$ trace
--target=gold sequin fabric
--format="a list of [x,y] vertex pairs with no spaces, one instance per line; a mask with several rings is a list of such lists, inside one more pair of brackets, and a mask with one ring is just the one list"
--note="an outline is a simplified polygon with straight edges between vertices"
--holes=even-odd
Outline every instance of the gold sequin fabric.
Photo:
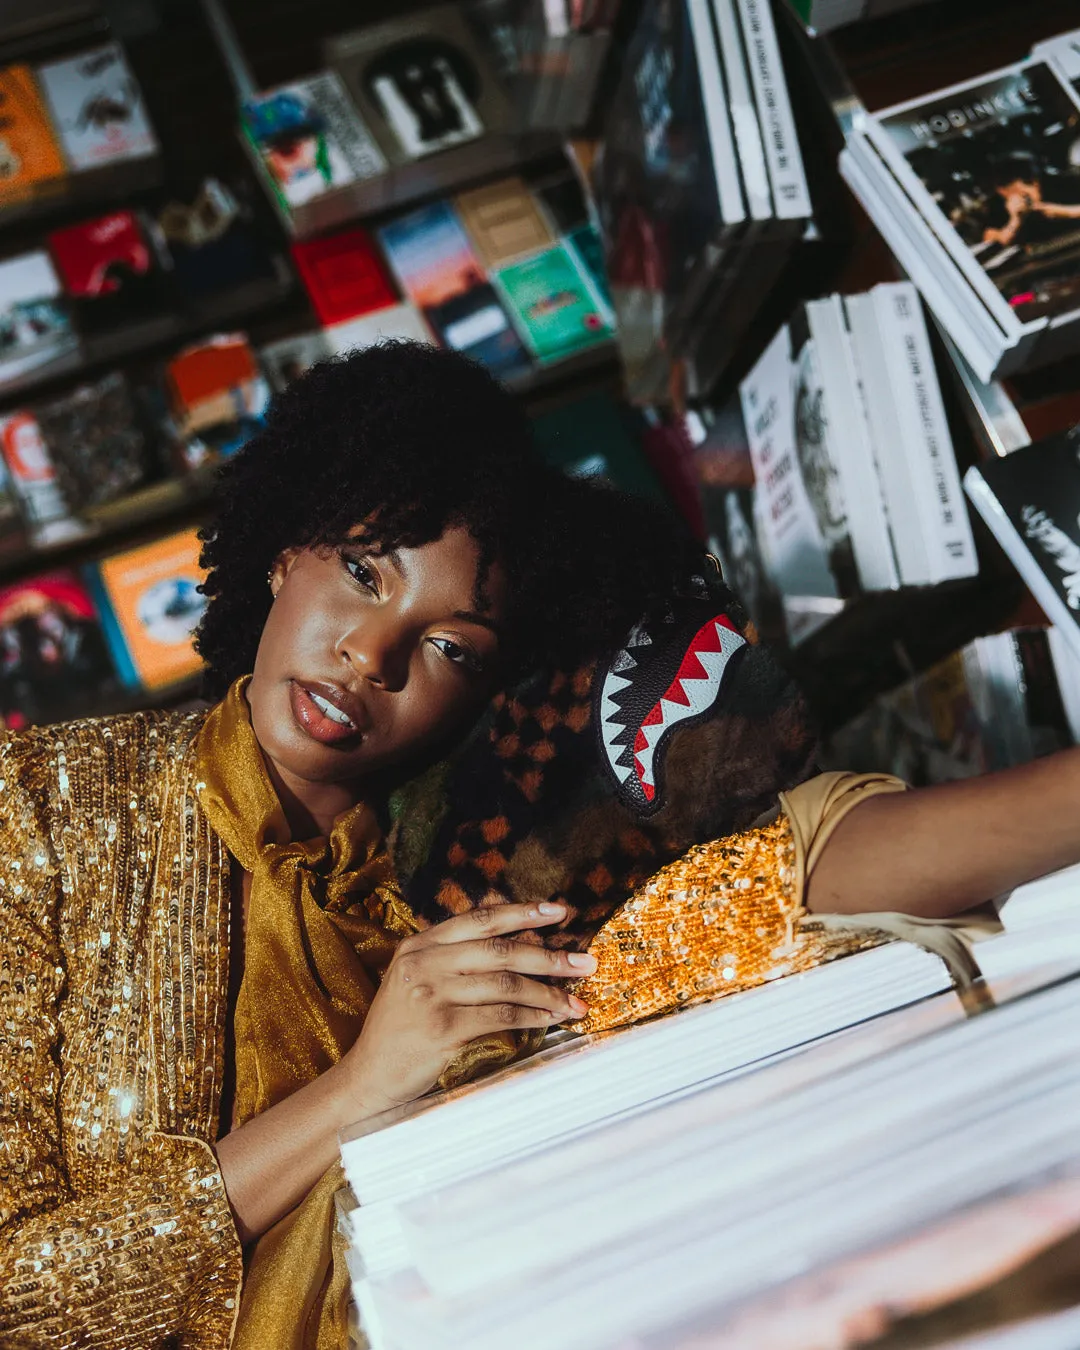
[[228,984],[228,859],[197,802],[193,750],[201,714],[138,714],[0,736],[0,1345],[145,1350],[183,1345],[191,1350],[217,1350],[231,1342],[242,1272],[240,1247],[211,1144],[217,1135]]
[[598,962],[596,973],[575,985],[575,992],[589,1004],[590,1012],[572,1028],[583,1033],[605,1030],[670,1012],[680,1007],[741,991],[883,942],[880,932],[827,932],[806,912],[796,891],[795,848],[789,821],[782,815],[772,824],[694,848],[653,875],[602,928],[588,949]]

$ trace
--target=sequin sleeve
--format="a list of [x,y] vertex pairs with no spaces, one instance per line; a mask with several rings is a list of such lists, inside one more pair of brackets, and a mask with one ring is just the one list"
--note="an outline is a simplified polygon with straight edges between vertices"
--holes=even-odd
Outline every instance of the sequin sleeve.
[[175,1344],[206,1350],[229,1346],[241,1276],[240,1249],[213,1150],[199,1140],[157,1134],[116,1174],[115,1183],[83,1194],[69,1179],[59,1105],[63,1071],[59,1026],[60,1000],[71,996],[60,935],[64,898],[39,794],[26,788],[36,769],[26,741],[11,735],[0,739],[0,1346],[31,1350],[58,1346],[136,1350]]

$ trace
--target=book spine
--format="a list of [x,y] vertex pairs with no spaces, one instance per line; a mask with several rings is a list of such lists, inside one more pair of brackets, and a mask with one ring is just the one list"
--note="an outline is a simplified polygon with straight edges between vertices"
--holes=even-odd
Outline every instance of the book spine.
[[97,564],[88,564],[82,570],[82,577],[94,601],[112,661],[122,683],[128,688],[137,689],[141,687],[141,682],[107,588]]
[[747,218],[737,166],[737,155],[728,113],[728,96],[721,70],[709,12],[709,0],[685,0],[696,54],[701,94],[712,157],[712,166],[718,192],[722,217],[727,225],[739,224]]
[[876,462],[885,498],[885,505],[901,583],[905,585],[923,585],[932,581],[932,573],[909,462],[901,434],[873,295],[847,296],[844,302],[851,338],[851,348],[855,361]]
[[784,219],[811,218],[812,207],[774,26],[768,0],[738,0],[740,16],[777,218]]
[[861,587],[865,590],[893,589],[899,585],[884,502],[868,428],[862,410],[862,399],[839,295],[805,305],[823,383],[827,432],[840,476],[843,496],[847,509],[847,524]]
[[905,431],[905,442],[914,470],[914,479],[935,580],[955,579],[978,575],[978,562],[929,341],[918,295],[912,283],[885,283],[874,290],[881,298],[879,310],[896,405]]
[[774,212],[761,133],[745,63],[745,58],[734,7],[734,0],[712,0],[712,13],[720,57],[727,82],[730,114],[748,208],[753,220],[772,220]]

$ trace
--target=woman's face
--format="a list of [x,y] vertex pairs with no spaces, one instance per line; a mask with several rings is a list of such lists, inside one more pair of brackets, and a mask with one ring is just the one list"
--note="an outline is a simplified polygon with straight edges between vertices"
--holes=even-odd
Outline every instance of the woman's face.
[[357,782],[380,770],[417,760],[477,714],[495,686],[499,654],[498,625],[505,597],[504,578],[495,566],[486,579],[489,609],[475,612],[478,548],[465,529],[451,528],[435,542],[382,555],[366,552],[361,540],[335,551],[295,550],[281,555],[272,574],[273,604],[260,640],[248,694],[254,732],[275,773],[302,799],[306,787]]

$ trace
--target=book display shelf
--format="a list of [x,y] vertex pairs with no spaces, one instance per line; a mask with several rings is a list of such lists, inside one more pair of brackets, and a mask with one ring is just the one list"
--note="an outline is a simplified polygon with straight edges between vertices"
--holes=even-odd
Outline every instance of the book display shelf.
[[[0,722],[11,727],[192,697],[199,681],[189,635],[200,613],[197,529],[211,503],[217,464],[258,430],[274,393],[314,361],[394,335],[445,343],[487,364],[525,403],[550,454],[646,491],[662,491],[643,447],[645,422],[617,404],[620,382],[602,252],[581,170],[561,134],[588,115],[619,4],[558,39],[569,83],[513,84],[507,51],[466,7],[369,6],[359,27],[354,7],[338,2],[183,6],[157,0],[128,8],[73,2],[11,9],[0,16],[0,96],[4,113],[0,213],[0,628],[14,656],[0,675]],[[417,119],[406,75],[379,55],[409,37],[434,53],[448,82],[432,90],[447,126]],[[59,623],[73,634],[65,670],[44,669],[43,631]],[[446,254],[438,296],[423,290],[422,263]],[[122,559],[149,582],[137,596],[116,580]],[[553,43],[540,13],[529,42]]]

